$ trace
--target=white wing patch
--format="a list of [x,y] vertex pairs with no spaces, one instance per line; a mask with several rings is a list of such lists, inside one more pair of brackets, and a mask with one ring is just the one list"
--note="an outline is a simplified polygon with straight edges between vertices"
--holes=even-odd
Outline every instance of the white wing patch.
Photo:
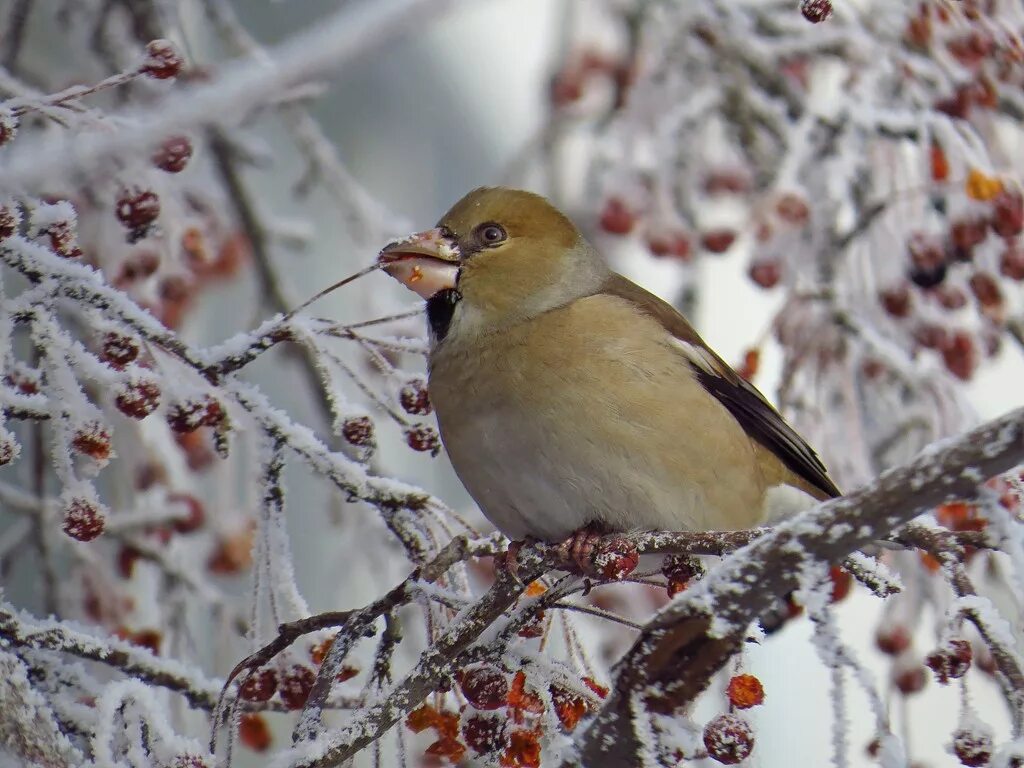
[[722,375],[716,358],[707,349],[697,346],[673,336],[671,339],[672,344],[692,363],[708,374],[720,377]]

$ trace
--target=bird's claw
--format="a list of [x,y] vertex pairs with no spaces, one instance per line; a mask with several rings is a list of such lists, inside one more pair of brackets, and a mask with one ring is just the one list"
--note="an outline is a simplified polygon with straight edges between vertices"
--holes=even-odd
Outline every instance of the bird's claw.
[[591,523],[574,532],[564,541],[557,545],[556,551],[563,562],[575,564],[578,570],[582,575],[595,574],[594,557],[597,544],[601,540],[605,533],[598,525]]

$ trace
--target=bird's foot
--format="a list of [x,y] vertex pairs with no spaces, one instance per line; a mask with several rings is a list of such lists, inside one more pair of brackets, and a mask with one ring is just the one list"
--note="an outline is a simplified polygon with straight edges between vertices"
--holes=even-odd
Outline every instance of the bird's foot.
[[536,542],[536,539],[528,538],[527,539],[511,541],[508,546],[506,551],[494,559],[496,566],[499,570],[507,570],[517,582],[522,582],[519,573],[518,557],[520,552],[524,546]]
[[557,545],[556,551],[563,562],[575,564],[582,575],[595,574],[594,556],[597,544],[607,532],[605,528],[597,523],[591,523],[574,532],[564,541]]

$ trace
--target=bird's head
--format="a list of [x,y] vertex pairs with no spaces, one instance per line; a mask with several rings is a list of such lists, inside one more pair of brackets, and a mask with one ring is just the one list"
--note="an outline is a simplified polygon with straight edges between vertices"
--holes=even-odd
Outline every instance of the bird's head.
[[608,267],[568,218],[544,198],[529,192],[505,188],[480,188],[469,193],[442,217],[437,227],[391,243],[382,250],[379,259],[385,271],[427,300],[432,329],[437,340],[450,336],[494,332],[595,291],[608,276]]

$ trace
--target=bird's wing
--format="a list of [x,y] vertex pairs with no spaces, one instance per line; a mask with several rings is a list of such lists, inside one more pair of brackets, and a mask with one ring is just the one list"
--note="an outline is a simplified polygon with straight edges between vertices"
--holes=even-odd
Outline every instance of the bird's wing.
[[756,388],[740,376],[708,346],[682,315],[675,308],[619,274],[612,274],[600,291],[630,302],[641,311],[655,319],[670,333],[681,352],[689,362],[702,386],[725,406],[750,437],[769,450],[792,472],[818,490],[823,498],[840,496],[841,492],[828,476],[826,469],[815,452],[790,426]]

